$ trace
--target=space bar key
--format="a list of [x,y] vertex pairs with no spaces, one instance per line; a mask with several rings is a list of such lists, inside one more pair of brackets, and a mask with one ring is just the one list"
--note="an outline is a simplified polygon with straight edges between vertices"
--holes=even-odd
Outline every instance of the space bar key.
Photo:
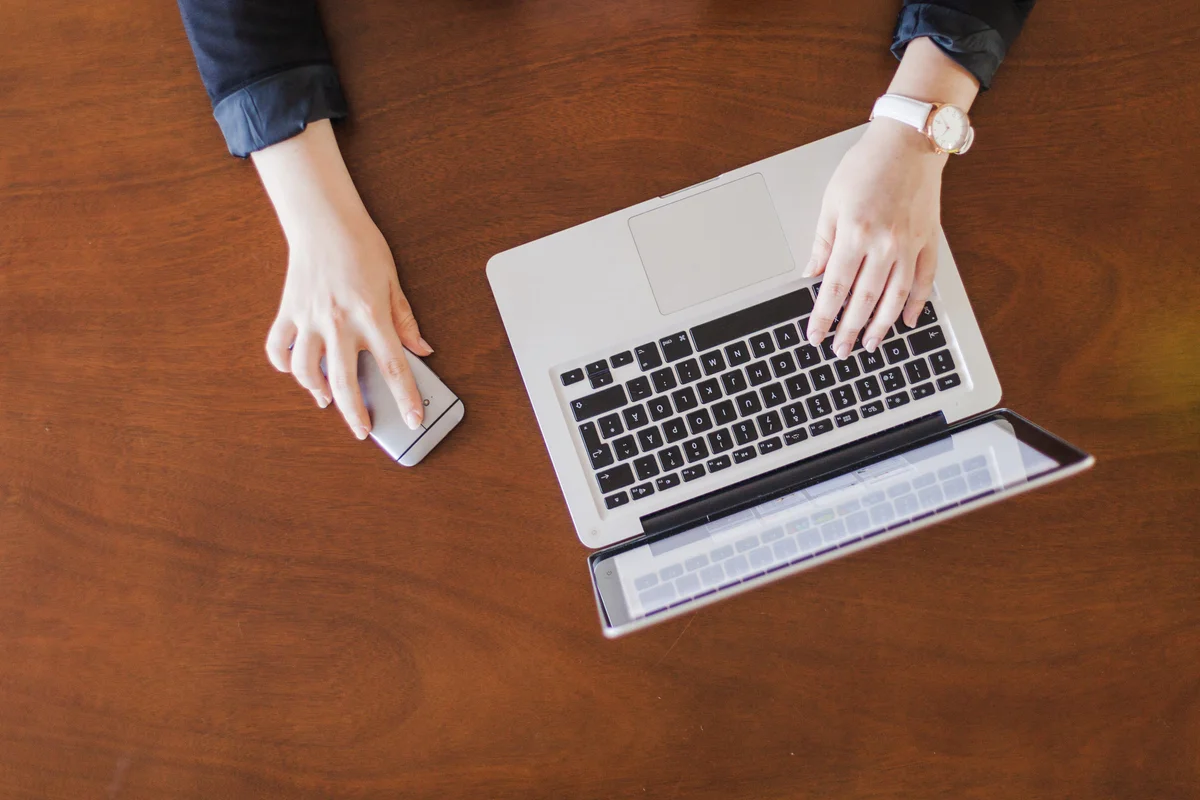
[[691,328],[691,334],[697,349],[703,351],[730,341],[764,329],[811,313],[814,305],[811,293],[806,287],[788,293]]

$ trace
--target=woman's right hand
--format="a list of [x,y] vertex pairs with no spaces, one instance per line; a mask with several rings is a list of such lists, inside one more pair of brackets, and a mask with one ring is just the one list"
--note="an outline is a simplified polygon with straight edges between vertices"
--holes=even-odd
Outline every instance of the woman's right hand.
[[[357,381],[357,355],[363,349],[373,354],[409,428],[418,428],[423,417],[423,404],[404,353],[404,347],[423,357],[433,351],[421,336],[412,310],[400,287],[391,250],[364,207],[347,172],[328,121],[318,121],[297,136],[257,152],[252,156],[279,216],[289,243],[289,262],[280,309],[268,336],[266,350],[273,365],[282,372],[290,372],[324,409],[333,399],[357,438],[364,439],[372,426]],[[327,379],[319,367],[322,355],[326,361]]]

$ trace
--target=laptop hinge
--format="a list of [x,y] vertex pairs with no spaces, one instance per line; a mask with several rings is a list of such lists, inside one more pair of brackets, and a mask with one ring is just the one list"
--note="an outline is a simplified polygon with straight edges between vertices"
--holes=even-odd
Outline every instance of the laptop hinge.
[[644,535],[657,536],[673,531],[682,530],[738,512],[792,492],[825,476],[844,471],[856,464],[867,462],[940,432],[948,426],[944,414],[939,411],[863,439],[754,477],[641,518]]

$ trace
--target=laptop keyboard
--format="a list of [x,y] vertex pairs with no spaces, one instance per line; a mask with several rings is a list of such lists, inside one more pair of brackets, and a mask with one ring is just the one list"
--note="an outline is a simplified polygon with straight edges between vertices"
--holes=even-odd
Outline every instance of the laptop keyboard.
[[559,373],[564,388],[586,381],[594,391],[568,403],[608,510],[708,477],[733,466],[927,398],[962,384],[933,302],[926,303],[913,329],[898,320],[874,352],[866,352],[859,338],[847,359],[838,359],[832,350],[833,332],[818,346],[809,345],[803,336],[819,285],[796,290],[671,335]]

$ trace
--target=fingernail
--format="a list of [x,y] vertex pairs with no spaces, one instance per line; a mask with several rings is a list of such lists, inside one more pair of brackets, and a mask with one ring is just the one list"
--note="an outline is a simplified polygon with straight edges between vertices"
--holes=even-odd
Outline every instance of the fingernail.
[[815,333],[810,331],[808,335],[808,340],[811,345],[815,347],[819,346],[821,342],[821,337],[817,336]]
[[867,351],[873,352],[878,345],[879,341],[878,337],[872,336],[864,340],[864,346]]
[[429,344],[422,336],[418,341],[419,345],[429,354],[433,352],[433,348]]
[[840,359],[845,359],[848,355],[850,351],[850,344],[844,342],[833,348]]
[[808,278],[812,276],[815,266],[815,260],[810,260],[802,273],[802,278]]
[[421,415],[414,411],[409,411],[405,416],[405,421],[411,430],[416,430],[420,427],[421,421]]
[[330,403],[330,399],[321,395],[316,396],[316,400],[320,408],[324,409],[327,408]]
[[353,428],[354,433],[359,440],[365,440],[368,435],[368,430],[365,426],[358,425]]

